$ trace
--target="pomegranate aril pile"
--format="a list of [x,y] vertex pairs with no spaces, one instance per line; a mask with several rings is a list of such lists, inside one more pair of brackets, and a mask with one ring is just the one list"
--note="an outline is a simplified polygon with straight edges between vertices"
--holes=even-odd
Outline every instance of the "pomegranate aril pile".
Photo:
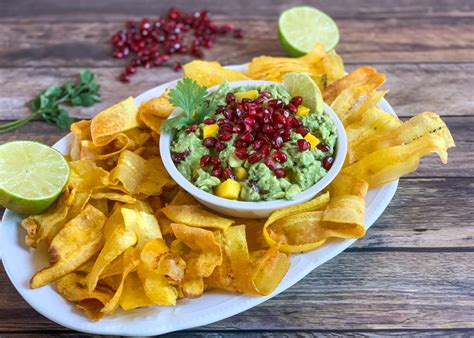
[[[112,54],[113,58],[122,59],[130,57],[130,62],[126,65],[123,73],[118,77],[121,82],[128,82],[131,76],[137,72],[137,67],[152,68],[162,65],[169,60],[170,56],[176,54],[188,54],[199,59],[204,56],[203,49],[208,49],[213,47],[219,35],[225,35],[232,32],[232,36],[237,39],[241,39],[243,34],[241,29],[235,29],[232,23],[226,23],[219,25],[212,21],[208,12],[203,10],[192,13],[185,13],[172,6],[166,16],[159,17],[155,20],[144,18],[137,22],[127,21],[124,28],[111,36],[111,43],[114,47]],[[175,62],[172,69],[179,72],[182,68],[181,62]]]

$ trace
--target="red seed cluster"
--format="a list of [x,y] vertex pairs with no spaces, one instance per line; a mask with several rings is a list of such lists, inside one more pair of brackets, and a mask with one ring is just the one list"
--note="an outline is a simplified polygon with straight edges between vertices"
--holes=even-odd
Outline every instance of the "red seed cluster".
[[[112,53],[113,57],[120,59],[133,56],[118,79],[123,82],[128,82],[131,76],[137,72],[137,67],[151,68],[159,66],[168,61],[172,54],[189,54],[198,58],[204,57],[203,48],[212,48],[218,35],[224,35],[232,32],[234,38],[244,38],[241,29],[234,29],[233,23],[225,23],[219,26],[211,20],[209,13],[203,10],[189,14],[172,7],[165,16],[153,21],[145,18],[138,22],[128,21],[125,25],[126,29],[116,32],[111,38],[111,43],[115,48]],[[176,62],[172,68],[176,71],[182,70],[181,62]]]
[[[255,164],[261,161],[272,171],[276,177],[281,178],[286,176],[285,169],[278,166],[288,161],[288,155],[281,150],[285,142],[289,141],[292,131],[304,136],[309,132],[308,128],[304,127],[294,115],[302,101],[300,96],[293,97],[287,105],[281,100],[272,98],[270,93],[262,91],[255,100],[244,98],[241,102],[237,102],[234,94],[229,92],[226,96],[226,105],[218,107],[216,111],[217,118],[207,118],[202,122],[207,125],[217,124],[219,127],[217,136],[209,137],[202,140],[202,144],[216,155],[203,155],[200,160],[200,166],[214,176],[225,179],[229,178],[236,179],[231,168],[223,168],[222,163],[218,156],[219,152],[227,148],[229,142],[233,142],[235,149],[234,154],[238,159],[246,160],[251,164]],[[311,149],[308,141],[300,138],[297,142],[298,149],[303,152]],[[322,159],[322,166],[327,170],[331,169],[334,159],[331,155]],[[173,160],[177,164],[186,158],[185,153],[175,153]],[[326,153],[330,152],[330,148],[327,144],[319,143],[317,148]],[[187,127],[186,132],[193,133],[200,127],[196,124]]]

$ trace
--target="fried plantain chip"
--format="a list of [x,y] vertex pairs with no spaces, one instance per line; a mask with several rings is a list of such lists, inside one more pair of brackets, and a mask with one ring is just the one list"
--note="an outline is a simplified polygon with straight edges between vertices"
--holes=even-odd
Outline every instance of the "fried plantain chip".
[[71,125],[71,132],[73,136],[73,140],[71,145],[70,156],[72,161],[80,160],[82,151],[82,141],[91,140],[90,128],[91,120],[82,120],[77,122],[76,122]]
[[161,165],[161,159],[157,158],[146,160],[131,151],[125,150],[120,155],[117,166],[111,171],[111,182],[114,184],[122,183],[126,192],[130,194],[158,195],[162,192],[162,187],[168,183],[169,181],[168,175],[159,169]]
[[102,309],[101,312],[105,314],[112,314],[117,310],[122,293],[123,295],[124,284],[125,280],[129,274],[137,268],[140,262],[138,255],[135,249],[130,247],[123,253],[122,266],[121,279],[119,284],[113,296],[105,305]]
[[223,67],[217,62],[205,61],[199,60],[195,60],[188,63],[183,66],[184,72],[185,77],[188,77],[192,79],[202,86],[210,87],[224,83],[226,81],[233,82],[231,81],[249,80],[249,78],[242,73],[238,71],[227,69]]
[[151,300],[152,304],[166,306],[172,306],[176,305],[176,301],[178,297],[178,293],[175,287],[170,284],[169,283],[165,276],[157,272],[149,270],[142,266],[139,266],[138,270],[138,274],[143,286],[143,289],[147,298]]
[[71,169],[70,181],[79,192],[89,192],[95,189],[105,188],[108,184],[109,177],[109,173],[105,170],[97,166],[94,161],[90,160],[77,160],[79,161],[68,162]]
[[94,291],[89,292],[85,281],[85,275],[74,272],[70,272],[56,281],[56,290],[67,300],[76,304],[76,307],[82,309],[91,320],[98,320],[103,317],[103,313],[101,313],[102,308],[113,298],[113,292],[107,288],[99,285]]
[[73,271],[86,262],[101,249],[104,239],[102,231],[106,218],[101,212],[88,204],[85,209],[76,217],[69,221],[59,232],[53,240],[49,248],[50,266],[39,271],[31,278],[30,285],[31,288],[37,288],[45,285]]
[[136,249],[140,252],[146,243],[155,238],[162,238],[162,236],[158,222],[145,201],[138,201],[135,203],[124,206],[121,210],[124,222],[127,228],[134,229],[137,237]]
[[129,195],[124,194],[115,192],[110,190],[105,190],[101,191],[98,191],[91,194],[90,197],[97,200],[99,199],[103,199],[125,203],[131,204],[136,202],[137,200],[131,196]]
[[383,90],[381,91],[374,91],[370,92],[366,95],[360,98],[356,104],[351,110],[348,115],[345,121],[345,126],[347,126],[360,121],[362,119],[366,112],[373,108],[377,107],[378,104],[388,91],[389,90]]
[[56,234],[62,228],[66,222],[68,213],[75,199],[76,191],[73,187],[73,185],[68,184],[56,202],[45,211],[42,214],[29,216],[22,221],[21,225],[27,232],[25,239],[26,243],[31,247],[36,248],[38,244],[47,238],[50,238],[52,233]]
[[274,291],[280,283],[283,278],[289,270],[290,262],[287,254],[280,252],[279,246],[274,246],[265,251],[257,251],[251,253],[252,280],[259,294],[263,295],[267,295]]
[[409,143],[423,136],[433,134],[442,137],[445,141],[447,148],[455,147],[455,143],[444,121],[437,114],[430,112],[425,112],[413,117],[404,123],[398,125],[398,128],[385,131],[386,132],[375,134],[350,148],[347,155],[349,163],[353,163],[361,159],[365,156],[380,149]]
[[94,117],[91,122],[91,137],[95,146],[103,146],[110,143],[112,141],[120,134],[131,129],[138,127],[137,114],[138,116],[138,109],[132,96],[101,112]]
[[186,276],[201,277],[207,277],[211,275],[217,265],[222,264],[222,251],[220,243],[216,239],[212,231],[185,225],[186,224],[172,223],[171,227],[176,238],[182,242],[191,249],[191,252],[187,254],[184,258],[186,262]]
[[368,93],[369,92],[381,86],[385,81],[385,75],[377,72],[374,68],[366,66],[360,67],[351,72],[347,75],[326,87],[323,93],[324,100],[327,104],[331,105],[338,96],[346,89],[352,86],[357,85],[365,85],[370,86],[366,89]]
[[146,294],[144,288],[140,279],[138,276],[137,272],[131,272],[127,277],[124,282],[124,286],[119,302],[121,308],[126,311],[131,310],[136,308],[148,306],[153,304],[152,300],[149,299]]
[[345,75],[344,70],[344,66],[342,58],[337,54],[335,50],[332,50],[323,57],[321,61],[324,72],[327,78],[327,83],[330,84],[337,80],[341,79]]
[[[301,204],[278,210],[272,213],[266,222],[263,229],[263,235],[268,245],[273,246],[287,237],[284,233],[280,233],[286,229],[282,225],[302,213],[321,210],[329,203],[329,193],[325,193],[307,202]],[[321,245],[320,240],[310,243],[308,242],[300,243],[305,245],[300,247],[299,243],[295,243],[283,242],[280,246],[281,251],[290,253],[293,252],[306,252]],[[279,222],[279,225],[276,229],[272,229],[272,225],[283,218],[283,221]],[[297,231],[297,226],[291,227],[292,231]]]
[[105,237],[105,243],[91,271],[87,277],[87,283],[90,293],[94,290],[97,284],[100,275],[106,267],[109,264],[128,248],[136,244],[137,240],[137,237],[134,226],[127,222],[120,220],[119,214],[123,210],[117,209],[112,216],[108,219],[104,229]]
[[370,109],[365,113],[360,121],[351,124],[346,127],[346,131],[349,149],[358,143],[376,134],[382,133],[386,131],[395,129],[401,125],[402,123],[397,117],[378,108],[375,107]]
[[374,188],[395,180],[417,169],[421,157],[434,153],[438,154],[443,164],[447,164],[448,156],[447,150],[449,146],[444,138],[435,134],[427,134],[409,144],[380,149],[367,155],[357,162],[342,170],[343,172],[351,174],[368,182],[370,188]]
[[159,134],[160,134],[160,128],[163,121],[167,119],[169,115],[173,112],[175,108],[169,101],[169,95],[170,88],[167,88],[164,93],[160,96],[144,102],[140,105],[139,110],[139,119],[149,128]]
[[170,205],[162,209],[162,212],[170,219],[174,222],[178,223],[182,223],[189,226],[196,227],[226,229],[235,222],[230,219],[224,218],[213,214],[200,208],[199,206],[193,205],[182,205],[178,206],[174,205]]

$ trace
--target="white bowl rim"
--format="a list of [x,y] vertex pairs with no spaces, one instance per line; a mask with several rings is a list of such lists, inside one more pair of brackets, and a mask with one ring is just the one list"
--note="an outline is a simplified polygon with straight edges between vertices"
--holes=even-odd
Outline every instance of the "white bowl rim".
[[[251,202],[226,199],[207,192],[197,187],[187,180],[177,169],[174,163],[171,159],[171,152],[169,146],[172,134],[167,132],[160,133],[160,153],[164,165],[173,180],[189,193],[210,204],[226,208],[230,208],[241,211],[251,210],[258,211],[262,211],[271,209],[275,210],[295,205],[300,204],[310,199],[320,192],[331,183],[341,170],[344,163],[347,151],[347,139],[344,127],[336,113],[324,102],[324,112],[328,114],[335,124],[337,130],[336,153],[335,159],[331,168],[322,179],[312,186],[297,195],[291,200],[281,199],[270,201]],[[277,85],[282,86],[284,84],[270,81],[252,80],[228,82],[231,88],[253,85]],[[180,110],[177,109],[168,117],[171,118],[179,114]],[[220,85],[208,88],[208,92],[214,92]]]

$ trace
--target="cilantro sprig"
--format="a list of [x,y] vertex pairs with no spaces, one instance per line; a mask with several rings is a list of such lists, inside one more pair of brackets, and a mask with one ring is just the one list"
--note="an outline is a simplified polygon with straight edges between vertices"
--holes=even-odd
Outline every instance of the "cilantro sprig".
[[69,128],[74,119],[70,117],[67,111],[60,105],[68,104],[72,106],[79,106],[88,107],[102,100],[98,92],[99,88],[94,74],[88,70],[81,69],[78,84],[72,81],[68,81],[62,86],[51,86],[44,91],[29,102],[31,113],[25,117],[8,123],[0,124],[0,133],[4,133],[15,129],[25,124],[31,120],[36,118],[40,118],[50,123],[55,124],[61,128]]
[[177,83],[176,87],[169,92],[170,102],[173,105],[182,109],[183,113],[171,119],[165,120],[160,129],[166,132],[172,131],[173,129],[180,130],[190,125],[200,123],[207,114],[214,111],[217,106],[213,101],[206,101],[207,92],[207,88],[198,84],[198,83],[190,78],[185,78]]

